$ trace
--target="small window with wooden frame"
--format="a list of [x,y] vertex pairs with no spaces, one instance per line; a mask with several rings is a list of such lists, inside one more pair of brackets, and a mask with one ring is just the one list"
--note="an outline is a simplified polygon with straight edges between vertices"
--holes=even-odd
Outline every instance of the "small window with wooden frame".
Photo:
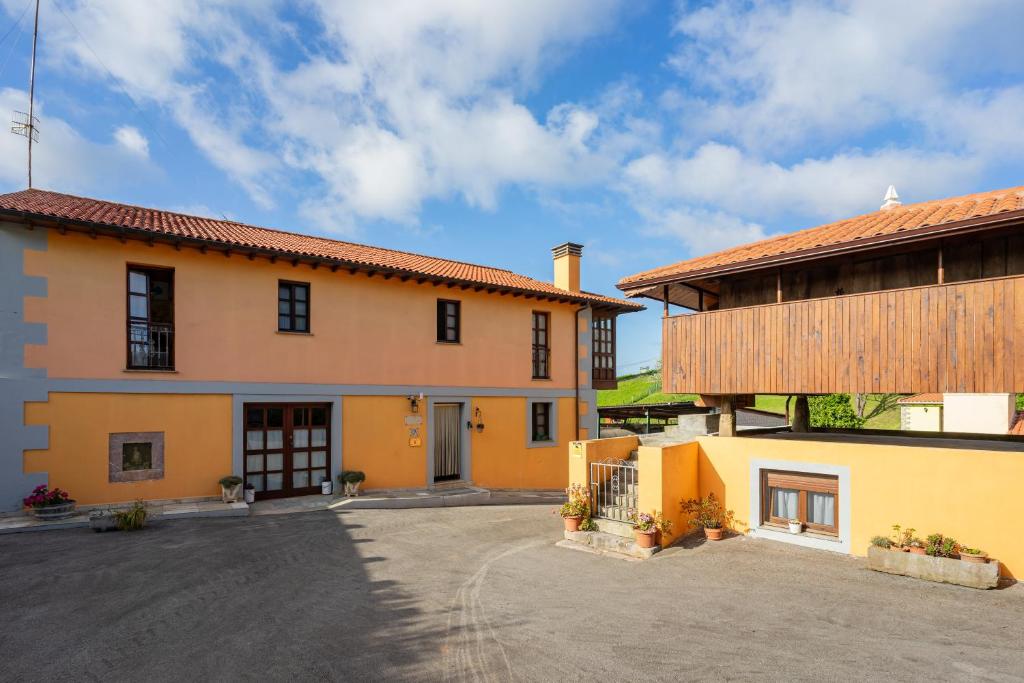
[[809,531],[836,536],[839,532],[839,496],[838,477],[794,472],[767,470],[761,473],[762,501],[762,524],[786,527],[790,520],[799,520]]
[[454,300],[437,299],[437,343],[457,344],[461,343],[461,302]]
[[617,388],[615,369],[616,350],[615,345],[615,314],[600,314],[595,311],[592,322],[592,385],[594,389],[613,389]]
[[550,312],[532,311],[532,379],[550,379]]
[[174,371],[174,269],[132,265],[127,266],[127,369]]
[[530,404],[531,412],[531,442],[548,442],[553,440],[551,425],[552,411],[552,404],[549,402],[536,402]]
[[280,280],[278,295],[278,331],[292,333],[310,333],[310,287],[309,283]]

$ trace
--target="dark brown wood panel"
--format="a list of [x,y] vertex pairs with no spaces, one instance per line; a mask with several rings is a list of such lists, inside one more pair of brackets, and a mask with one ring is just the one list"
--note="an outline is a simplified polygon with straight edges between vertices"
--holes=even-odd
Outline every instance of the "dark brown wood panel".
[[1024,359],[1018,359],[1016,339],[1024,337],[1024,276],[1017,276],[781,303],[675,316],[663,320],[663,359],[665,391],[673,393],[727,394],[866,392],[1024,392]]

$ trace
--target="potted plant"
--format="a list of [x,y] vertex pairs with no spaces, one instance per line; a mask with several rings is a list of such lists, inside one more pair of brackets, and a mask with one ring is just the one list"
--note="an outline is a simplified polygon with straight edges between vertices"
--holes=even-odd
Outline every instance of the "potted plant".
[[960,557],[963,562],[985,564],[989,560],[988,555],[985,551],[975,548],[967,548],[961,547],[959,551]]
[[949,558],[956,557],[959,550],[959,546],[956,540],[949,537],[945,537],[941,534],[932,534],[927,537],[925,548],[927,555],[938,557],[945,557]]
[[567,500],[558,511],[563,519],[565,530],[569,532],[579,531],[583,520],[589,520],[591,509],[591,504],[588,490],[583,484],[575,483],[565,489]]
[[23,499],[24,506],[30,509],[36,519],[47,521],[66,519],[74,514],[76,506],[76,501],[70,498],[68,493],[58,488],[50,489],[45,485],[40,485],[35,488],[29,496]]
[[874,536],[871,540],[871,544],[876,547],[884,549],[891,549],[892,543],[891,539],[886,537],[880,536]]
[[803,526],[802,522],[798,519],[788,519],[788,529],[790,534],[799,534],[803,531]]
[[905,552],[911,552],[911,542],[915,539],[914,534],[916,529],[909,527],[904,529],[898,523],[891,526],[893,531],[891,539],[893,549],[899,550]]
[[651,514],[640,512],[633,512],[630,516],[630,521],[633,522],[633,529],[637,546],[641,548],[654,548],[657,531],[657,519],[656,514]]
[[243,489],[244,501],[248,504],[253,504],[255,501],[255,487],[253,484],[246,482]]
[[227,503],[231,503],[238,502],[241,494],[242,482],[242,478],[234,475],[230,475],[222,478],[218,481],[221,487],[222,502]]
[[136,500],[131,507],[125,510],[114,511],[112,515],[118,529],[130,531],[144,529],[148,515],[148,512],[142,500]]
[[681,506],[683,512],[692,515],[689,524],[694,527],[698,527],[704,530],[705,537],[709,540],[721,540],[724,528],[731,525],[734,514],[732,510],[725,510],[721,503],[712,492],[708,494],[707,498],[699,498],[682,501]]
[[359,487],[366,477],[364,472],[360,471],[343,471],[338,476],[339,483],[343,484],[343,491],[345,496],[359,496]]
[[924,541],[916,537],[911,537],[906,546],[908,551],[913,554],[924,555],[926,554],[926,546]]

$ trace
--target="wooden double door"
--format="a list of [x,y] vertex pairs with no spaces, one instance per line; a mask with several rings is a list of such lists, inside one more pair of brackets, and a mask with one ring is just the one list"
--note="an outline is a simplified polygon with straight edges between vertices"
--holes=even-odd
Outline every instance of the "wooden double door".
[[331,440],[331,404],[259,404],[244,405],[244,476],[246,483],[254,485],[256,500],[319,493],[322,482],[331,478],[330,444]]

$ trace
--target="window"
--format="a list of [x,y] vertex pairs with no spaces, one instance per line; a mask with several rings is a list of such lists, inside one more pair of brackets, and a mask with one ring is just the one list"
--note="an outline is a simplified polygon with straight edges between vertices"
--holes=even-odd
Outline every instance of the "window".
[[838,536],[838,478],[834,476],[775,471],[764,471],[762,475],[762,521],[766,524],[786,525],[790,519],[798,519],[811,531]]
[[593,389],[616,389],[615,364],[615,315],[601,316],[595,313],[592,324],[592,350],[593,360],[592,379]]
[[307,333],[310,331],[309,319],[310,295],[310,285],[306,283],[279,281],[278,313],[279,331]]
[[109,482],[114,483],[133,482],[164,478],[164,434],[160,432],[132,432],[130,433],[110,433],[108,439],[108,466]]
[[127,366],[132,369],[174,370],[173,289],[173,270],[169,269],[129,266],[127,276],[127,306],[128,310],[127,331]]
[[546,312],[535,312],[533,314],[532,345],[532,373],[533,379],[550,379],[550,353],[549,340],[550,314]]
[[549,441],[553,440],[551,429],[551,420],[552,404],[548,402],[537,402],[531,404],[531,440],[535,442]]
[[444,343],[460,343],[460,318],[461,312],[460,302],[456,301],[439,299],[437,302],[437,341]]

